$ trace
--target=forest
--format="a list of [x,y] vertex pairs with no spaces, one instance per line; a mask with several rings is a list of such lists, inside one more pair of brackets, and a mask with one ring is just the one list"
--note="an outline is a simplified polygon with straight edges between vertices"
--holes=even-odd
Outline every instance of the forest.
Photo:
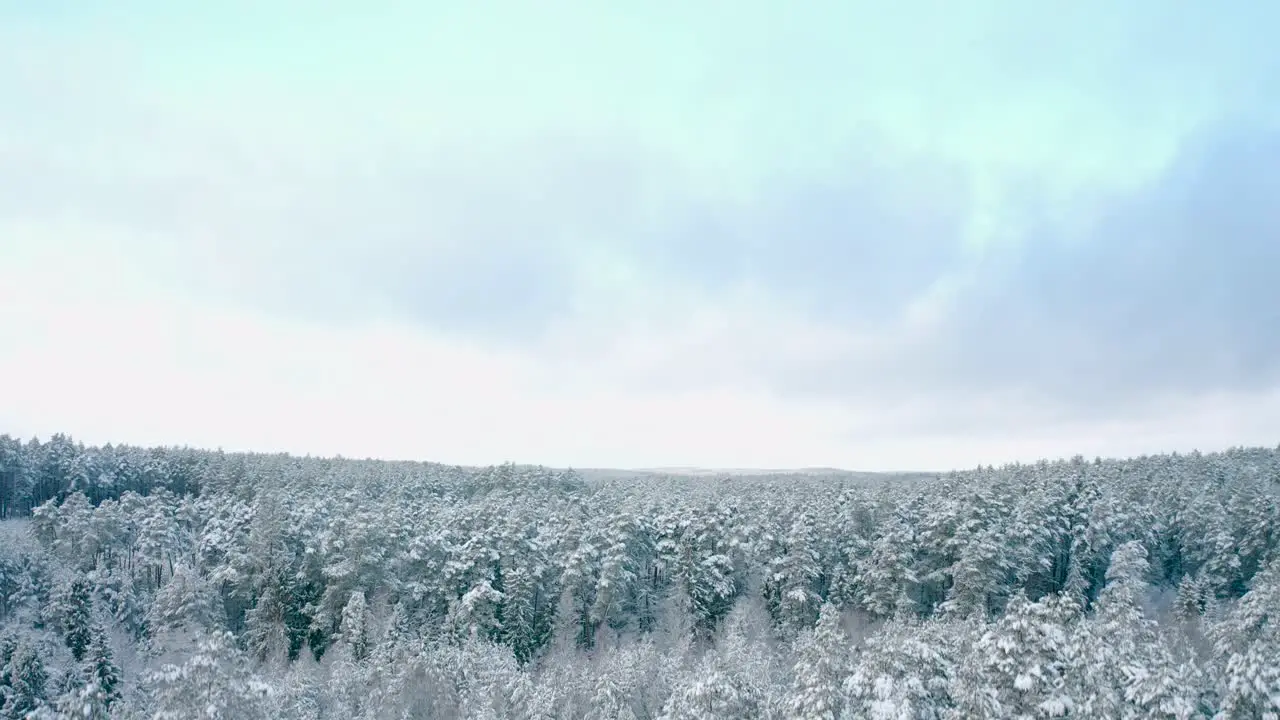
[[714,476],[589,472],[516,465],[470,468],[423,463],[105,445],[91,448],[60,434],[43,441],[0,437],[0,718],[423,718],[614,719],[755,718],[915,720],[951,718],[1280,718],[1280,449],[1258,448],[1120,459],[1073,459],[933,474],[881,475],[836,472]]

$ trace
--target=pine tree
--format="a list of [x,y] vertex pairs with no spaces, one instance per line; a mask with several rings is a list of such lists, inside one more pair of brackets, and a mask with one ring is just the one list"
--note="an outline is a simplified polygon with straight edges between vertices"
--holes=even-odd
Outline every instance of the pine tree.
[[836,720],[841,710],[841,681],[846,671],[845,654],[848,640],[841,626],[840,612],[834,605],[826,603],[821,608],[818,621],[814,628],[798,638],[798,657],[794,671],[794,686],[791,693],[790,717],[796,720]]
[[873,615],[885,618],[892,617],[907,596],[906,592],[916,580],[913,555],[915,543],[913,530],[904,518],[895,518],[884,527],[880,536],[872,542],[868,556],[859,562],[855,582],[855,593],[862,607]]
[[624,646],[610,653],[595,678],[591,705],[586,720],[637,720],[654,714],[647,695],[661,684],[658,677],[662,664],[651,640],[642,640],[635,643]]
[[113,661],[113,654],[104,629],[99,624],[93,628],[93,640],[88,650],[88,660],[85,670],[89,686],[93,688],[95,696],[107,710],[121,698],[120,688],[121,682],[119,669]]
[[253,607],[246,612],[243,637],[249,654],[258,661],[270,663],[283,663],[290,654],[290,640],[286,623],[286,609],[280,598],[281,588],[274,582],[269,581]]
[[14,647],[0,679],[0,686],[5,689],[2,708],[5,718],[9,720],[22,720],[42,706],[46,699],[46,687],[48,676],[43,660],[32,645],[24,641],[18,641]]
[[1275,659],[1280,656],[1280,557],[1254,577],[1253,587],[1227,615],[1211,629],[1216,663],[1219,669],[1218,693],[1221,698],[1220,718],[1255,717],[1267,720],[1280,719],[1280,664]]
[[1078,711],[1096,717],[1145,718],[1190,718],[1196,710],[1196,687],[1185,667],[1177,662],[1153,621],[1145,617],[1140,604],[1149,567],[1145,548],[1139,541],[1124,543],[1113,552],[1106,574],[1106,583],[1095,604],[1093,615],[1077,626],[1067,655],[1076,666],[1074,670]]
[[694,677],[688,678],[688,684],[674,693],[659,716],[660,720],[753,720],[762,716],[763,700],[743,678],[711,661],[704,664]]
[[966,689],[965,698],[982,699],[984,706],[959,708],[966,716],[1055,717],[1070,713],[1076,701],[1069,695],[1067,654],[1069,624],[1079,612],[1077,607],[1054,595],[1033,603],[1020,593],[1014,597],[1004,615],[985,632],[972,647],[969,661],[978,672],[970,679],[979,686]]
[[78,663],[82,661],[92,639],[92,584],[83,576],[78,576],[65,588],[59,599],[59,614],[65,643]]
[[966,621],[920,621],[909,616],[902,616],[891,621],[867,641],[867,645],[858,653],[851,672],[842,685],[846,703],[842,718],[869,718],[873,720],[896,720],[903,717],[912,720],[935,720],[946,717],[953,705],[951,694],[955,681],[955,636],[977,621],[974,617]]
[[818,616],[822,600],[817,591],[817,582],[821,572],[818,555],[814,548],[812,521],[806,514],[800,514],[792,523],[783,543],[783,554],[770,563],[771,567],[764,589],[770,610],[781,628],[789,634],[812,627]]
[[208,718],[255,718],[264,716],[263,701],[270,693],[271,688],[252,675],[245,660],[235,649],[233,636],[224,632],[215,632],[199,636],[195,650],[179,665],[167,664],[146,677],[155,720],[184,720],[190,717],[194,708]]
[[450,605],[448,624],[455,638],[462,640],[470,638],[493,639],[500,637],[502,627],[500,620],[499,609],[505,598],[504,594],[493,588],[489,580],[485,579],[480,581],[461,597]]
[[1178,616],[1185,620],[1194,620],[1199,618],[1209,606],[1212,593],[1210,584],[1203,574],[1189,575],[1183,576],[1177,588],[1175,607]]
[[147,614],[147,625],[154,639],[168,639],[169,634],[182,632],[197,634],[215,626],[216,612],[213,593],[206,578],[201,575],[198,568],[188,564],[180,564],[174,567],[172,576],[156,594]]
[[7,629],[0,633],[0,679],[5,678],[6,670],[18,646],[18,639],[15,633],[11,629]]
[[365,596],[363,592],[358,590],[351,593],[349,600],[342,610],[341,633],[353,660],[362,661],[367,657],[369,649],[368,615]]

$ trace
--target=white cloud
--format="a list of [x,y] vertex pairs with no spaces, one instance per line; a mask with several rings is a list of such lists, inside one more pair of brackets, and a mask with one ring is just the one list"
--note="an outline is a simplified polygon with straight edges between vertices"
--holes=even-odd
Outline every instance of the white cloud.
[[[1034,33],[1043,13],[1014,18],[991,2],[909,63],[892,62],[918,24],[901,14],[857,44],[834,32],[767,76],[744,71],[746,37],[783,38],[764,13],[744,20],[742,36],[705,50],[692,33],[662,74],[630,49],[654,45],[635,23],[609,16],[613,36],[575,35],[607,57],[584,75],[550,71],[579,64],[578,46],[557,46],[556,62],[505,75],[502,62],[466,44],[445,47],[402,36],[397,47],[366,26],[368,46],[320,47],[348,36],[345,21],[296,41],[319,63],[313,72],[268,55],[293,52],[262,34],[241,66],[217,60],[218,33],[195,34],[173,63],[155,64],[125,26],[0,26],[0,92],[15,102],[0,104],[0,371],[10,381],[0,400],[0,432],[71,432],[85,439],[481,462],[510,460],[585,465],[940,467],[1068,454],[1111,454],[1274,442],[1280,423],[1267,311],[1276,296],[1259,272],[1275,224],[1266,202],[1240,206],[1217,196],[1271,197],[1274,124],[1240,134],[1249,151],[1159,177],[1202,114],[1250,117],[1261,61],[1276,57],[1272,43],[1204,47],[1191,59],[1177,40],[1205,24],[1181,20],[1135,49],[1123,31],[1077,68],[1039,65],[1088,39],[1101,6],[1056,19],[1055,32]],[[1166,222],[1189,228],[1180,249],[1165,242],[1162,273],[1142,244]],[[1109,217],[1124,220],[1095,238],[1079,227]],[[513,58],[536,55],[513,37],[496,44]],[[1190,313],[1207,321],[1205,330],[1171,332]],[[845,68],[860,68],[866,82],[847,83]],[[1056,242],[1085,236],[1079,253]],[[970,36],[990,38],[969,57]]]
[[[859,468],[934,468],[1074,453],[1122,454],[1271,441],[1266,431],[1280,424],[1280,395],[1213,396],[1160,409],[1160,415],[1126,423],[1048,424],[1017,430],[965,432],[963,424],[974,408],[947,407],[948,397],[911,407],[773,397],[741,370],[743,354],[775,352],[794,361],[824,354],[820,331],[748,303],[694,312],[682,323],[674,315],[595,357],[596,368],[568,364],[564,353],[498,352],[402,325],[324,326],[208,306],[158,291],[141,266],[108,252],[109,242],[64,242],[74,253],[27,231],[28,242],[7,246],[0,276],[0,374],[9,379],[0,412],[4,430],[26,435],[67,431],[89,442],[159,443],[479,463],[513,461],[586,466],[654,466],[677,465],[781,467],[832,465]],[[935,431],[906,429],[932,412],[945,417]],[[877,432],[877,425],[895,426],[904,411],[911,419],[896,432]],[[684,382],[690,366],[704,368],[697,383]],[[85,233],[87,229],[64,225],[58,233]]]
[[[208,306],[155,290],[144,270],[104,251],[107,243],[67,243],[75,252],[56,249],[28,231],[28,241],[9,246],[0,279],[1,375],[12,379],[0,415],[6,431],[28,434],[67,431],[89,441],[189,444],[229,448],[431,459],[471,464],[510,460],[582,465],[744,461],[768,465],[795,463],[822,453],[824,415],[748,392],[723,389],[631,390],[620,384],[564,383],[550,387],[537,358],[485,350],[404,325],[321,326]],[[87,229],[61,226],[58,233],[83,233]]]

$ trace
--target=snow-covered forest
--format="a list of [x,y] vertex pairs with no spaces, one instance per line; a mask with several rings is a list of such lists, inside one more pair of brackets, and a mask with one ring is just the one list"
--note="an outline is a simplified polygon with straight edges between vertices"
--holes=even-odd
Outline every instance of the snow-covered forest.
[[3,436],[0,447],[0,717],[7,718],[1034,718],[1278,718],[1280,708],[1280,450],[1261,449],[1116,460],[1071,460],[925,476],[830,474],[714,477],[591,473],[507,465],[478,469],[428,464],[112,446],[84,447],[63,436],[27,443]]

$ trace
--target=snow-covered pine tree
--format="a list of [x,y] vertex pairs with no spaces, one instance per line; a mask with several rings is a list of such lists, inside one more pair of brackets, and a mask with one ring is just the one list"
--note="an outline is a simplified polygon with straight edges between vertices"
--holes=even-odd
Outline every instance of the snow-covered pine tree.
[[28,714],[37,711],[46,701],[46,684],[49,678],[44,662],[34,645],[24,639],[14,642],[11,650],[7,650],[9,656],[0,671],[0,716],[8,720],[24,720]]
[[1253,578],[1253,586],[1219,623],[1212,625],[1209,635],[1214,641],[1214,651],[1218,690],[1221,703],[1217,717],[1222,719],[1251,717],[1266,720],[1280,720],[1280,634],[1280,557]]
[[154,720],[185,720],[195,713],[210,720],[252,720],[269,717],[267,705],[264,701],[271,692],[271,687],[252,674],[244,656],[236,650],[232,635],[222,630],[200,635],[193,651],[179,664],[167,664],[147,674],[145,681]]
[[245,613],[243,639],[248,654],[257,661],[272,664],[284,663],[290,653],[290,641],[286,623],[286,607],[279,596],[285,589],[275,582],[267,582],[262,592],[257,598],[253,606]]
[[367,604],[364,592],[360,590],[352,592],[342,611],[340,632],[345,645],[353,660],[357,662],[363,661],[368,655],[370,642],[368,622],[369,623]]
[[718,664],[713,658],[709,657],[693,675],[687,676],[663,708],[658,720],[753,720],[762,717],[765,701],[743,678]]
[[1140,541],[1130,541],[1119,546],[1112,555],[1104,586],[1095,603],[1093,614],[1076,626],[1067,655],[1074,665],[1071,682],[1079,711],[1093,717],[1188,719],[1195,715],[1199,693],[1187,672],[1174,657],[1153,621],[1145,617],[1141,606],[1149,568],[1146,549]]
[[843,703],[841,683],[848,671],[848,639],[842,628],[840,611],[833,604],[825,603],[821,607],[818,621],[812,630],[804,632],[797,640],[797,658],[793,673],[793,685],[790,696],[788,717],[794,720],[838,720]]
[[851,671],[843,684],[845,707],[841,716],[843,720],[865,718],[869,720],[937,720],[948,717],[953,705],[951,694],[958,680],[955,672],[959,650],[956,640],[976,619],[964,621],[923,621],[907,616],[901,616],[885,624],[856,655]]
[[800,630],[812,628],[818,617],[823,600],[818,592],[818,582],[822,573],[813,535],[812,521],[808,514],[801,512],[792,521],[779,548],[781,555],[770,560],[767,578],[763,588],[769,608],[780,628],[785,632],[792,635]]
[[92,639],[92,624],[93,620],[92,597],[93,587],[89,580],[82,575],[76,575],[62,590],[58,595],[56,614],[61,625],[64,642],[77,662],[82,661]]
[[95,702],[100,703],[103,708],[109,710],[121,697],[121,681],[120,670],[114,661],[113,654],[105,629],[100,625],[95,625],[92,632],[92,641],[88,649],[84,671]]
[[[1077,700],[1069,695],[1067,658],[1070,624],[1078,614],[1078,607],[1059,596],[1049,596],[1033,603],[1019,592],[1013,599],[1002,616],[985,631],[973,645],[965,661],[979,672],[966,676],[966,681],[977,684],[957,694],[957,710],[962,717],[993,717],[1034,718],[1061,717],[1072,712]],[[981,700],[981,705],[971,705],[975,700]]]

